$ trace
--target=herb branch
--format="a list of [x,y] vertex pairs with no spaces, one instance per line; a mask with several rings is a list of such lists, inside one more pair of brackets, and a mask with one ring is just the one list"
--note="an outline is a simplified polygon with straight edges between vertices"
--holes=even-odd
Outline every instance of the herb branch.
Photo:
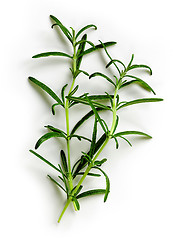
[[[51,89],[46,85],[33,77],[29,77],[29,80],[46,92],[55,102],[51,107],[53,116],[55,115],[57,106],[63,107],[65,112],[66,132],[56,127],[50,125],[44,126],[50,131],[39,138],[35,145],[35,149],[38,149],[46,140],[53,138],[63,138],[66,142],[66,150],[60,150],[60,163],[56,166],[35,151],[30,150],[30,152],[54,169],[57,173],[57,179],[55,179],[48,174],[49,179],[66,194],[67,200],[58,220],[59,223],[69,205],[72,201],[75,210],[80,210],[80,204],[78,200],[81,198],[99,194],[104,195],[104,203],[107,200],[110,189],[110,181],[108,175],[103,171],[102,166],[107,160],[106,158],[98,160],[100,154],[104,149],[110,140],[114,139],[117,150],[119,147],[118,139],[120,138],[126,141],[131,146],[132,146],[131,142],[126,138],[129,135],[136,135],[151,138],[149,134],[140,131],[132,130],[117,132],[117,127],[119,123],[119,117],[116,113],[121,109],[135,104],[161,101],[164,99],[158,98],[146,98],[136,99],[129,101],[121,101],[118,93],[120,89],[124,89],[128,86],[134,84],[140,85],[143,89],[156,94],[152,88],[143,80],[138,77],[130,74],[135,69],[144,69],[152,76],[152,71],[149,66],[142,64],[133,64],[134,56],[133,54],[127,67],[121,60],[113,59],[108,52],[107,48],[116,44],[114,41],[102,42],[96,45],[94,43],[87,39],[87,34],[85,32],[90,28],[95,30],[98,28],[93,24],[86,25],[77,32],[72,28],[67,28],[55,17],[50,14],[50,17],[54,23],[52,26],[53,29],[57,25],[69,42],[72,47],[73,53],[72,55],[59,51],[41,53],[33,56],[33,58],[56,57],[63,57],[71,59],[71,65],[70,70],[72,75],[68,92],[66,91],[69,83],[64,85],[61,90],[61,96],[59,96]],[[111,78],[100,72],[95,72],[90,75],[87,71],[81,69],[81,63],[85,55],[88,55],[99,49],[103,49],[109,60],[106,67],[115,66],[115,74]],[[96,95],[91,95],[88,93],[78,96],[74,96],[79,89],[79,85],[76,85],[76,78],[82,73],[91,79],[95,77],[103,78],[107,82],[112,85],[113,95],[108,93]],[[79,141],[84,140],[90,142],[90,147],[87,152],[83,152],[80,158],[72,166],[71,159],[70,142],[72,138],[77,138]],[[70,126],[70,108],[77,104],[82,104],[90,106],[90,111],[83,116],[75,125],[71,131]],[[84,181],[87,176],[94,177],[100,177],[102,174],[105,178],[106,182],[106,187],[102,189],[93,189],[81,192],[83,188]],[[94,121],[93,128],[90,139],[85,136],[76,134],[76,132],[91,116],[94,116]],[[103,118],[98,114],[102,111],[111,111],[112,115],[112,123],[110,127]],[[102,132],[101,136],[98,140],[98,124],[100,125]],[[74,180],[76,177],[80,177],[77,184],[74,187]],[[86,49],[86,45],[90,46]],[[108,102],[105,104],[105,99]]]

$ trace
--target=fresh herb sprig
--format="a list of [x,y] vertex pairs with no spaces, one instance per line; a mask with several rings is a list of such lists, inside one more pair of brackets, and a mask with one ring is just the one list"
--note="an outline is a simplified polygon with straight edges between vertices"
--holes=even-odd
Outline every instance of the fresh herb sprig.
[[[136,99],[129,101],[121,101],[118,92],[121,89],[125,89],[125,87],[134,84],[138,84],[144,89],[155,94],[154,90],[143,80],[133,75],[129,74],[134,69],[141,68],[145,69],[151,75],[152,71],[149,66],[141,64],[133,64],[134,54],[127,66],[121,61],[117,59],[113,59],[108,52],[107,48],[116,44],[114,41],[104,43],[100,41],[100,43],[96,45],[87,39],[87,34],[84,32],[90,28],[97,29],[95,25],[91,24],[87,25],[79,30],[77,33],[72,27],[69,29],[64,26],[57,18],[51,15],[50,17],[54,22],[52,28],[56,26],[61,30],[72,46],[73,54],[66,53],[58,51],[41,53],[33,56],[33,58],[42,58],[52,56],[65,57],[71,59],[71,65],[70,69],[72,77],[70,83],[72,85],[65,84],[62,88],[60,97],[51,89],[46,85],[35,78],[29,76],[29,80],[38,86],[56,101],[51,107],[53,116],[55,115],[57,106],[63,107],[65,112],[66,132],[56,127],[49,125],[45,126],[49,131],[49,132],[40,137],[35,146],[35,150],[47,140],[55,137],[64,139],[66,142],[66,150],[60,150],[60,157],[61,160],[57,166],[53,165],[52,163],[36,152],[30,149],[30,152],[54,169],[57,173],[57,178],[56,180],[48,174],[49,179],[66,194],[67,200],[58,220],[60,223],[61,218],[71,202],[72,202],[76,211],[80,209],[79,199],[93,195],[102,194],[104,195],[104,202],[106,202],[110,189],[110,181],[107,174],[103,171],[102,166],[108,159],[97,160],[100,154],[111,139],[114,139],[116,144],[116,148],[120,147],[118,140],[120,138],[126,141],[131,146],[130,141],[125,137],[129,135],[138,135],[148,138],[152,137],[148,134],[140,131],[132,130],[117,132],[117,127],[119,123],[119,117],[117,113],[119,110],[128,106],[141,103],[156,102],[164,100],[160,98],[146,98]],[[83,57],[99,49],[103,49],[110,60],[106,66],[107,68],[113,65],[116,71],[114,76],[111,78],[100,72],[95,72],[91,75],[80,68]],[[101,77],[108,81],[112,86],[114,94],[113,95],[108,93],[97,95],[90,95],[89,93],[85,93],[79,96],[74,96],[79,89],[79,85],[75,85],[76,79],[81,73],[85,75],[90,79],[96,77]],[[72,138],[77,138],[80,142],[82,139],[90,142],[90,147],[86,152],[82,152],[81,157],[75,162],[73,166],[71,165],[70,142]],[[87,113],[74,126],[70,131],[70,124],[69,109],[77,104],[84,104],[90,106],[91,110]],[[93,189],[81,192],[85,178],[88,176],[93,177],[101,177],[100,173],[104,175],[106,182],[106,187],[102,189]],[[91,139],[83,135],[76,134],[76,130],[94,115],[93,129],[91,135]],[[99,114],[100,111],[110,111],[112,114],[112,125],[109,127],[105,120]],[[103,132],[100,138],[98,138],[98,124],[99,124]],[[74,187],[74,180],[76,177],[80,177],[77,184]],[[90,46],[86,49],[86,45]],[[105,104],[105,99],[108,102]],[[69,87],[68,91],[65,90]]]

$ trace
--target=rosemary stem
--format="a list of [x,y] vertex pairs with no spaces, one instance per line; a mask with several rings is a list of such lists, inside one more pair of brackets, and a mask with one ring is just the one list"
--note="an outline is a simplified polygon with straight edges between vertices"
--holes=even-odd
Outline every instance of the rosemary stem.
[[62,211],[58,220],[58,223],[60,223],[61,219],[69,205],[71,201],[71,198],[69,198],[66,203]]
[[70,190],[72,190],[73,186],[71,171],[71,167],[70,154],[70,146],[69,133],[70,135],[69,130],[69,113],[68,100],[66,100],[65,112],[66,118],[66,123],[67,139],[67,152],[68,168],[68,179]]
[[[73,180],[71,171],[71,167],[70,150],[70,140],[69,135],[70,137],[69,122],[69,101],[70,100],[66,99],[65,106],[66,125],[67,137],[67,154],[68,170],[68,180],[70,191],[72,191],[73,187]],[[74,74],[76,71],[76,48],[75,43],[76,45],[75,37],[75,33],[74,31],[73,46],[73,52],[74,50],[72,66],[73,72]],[[73,89],[75,82],[76,77],[73,77],[73,79],[68,95],[70,94]],[[77,210],[77,208],[75,202],[73,202],[75,210]]]
[[113,113],[113,117],[112,126],[109,134],[109,138],[110,140],[111,136],[113,133],[115,127],[117,115],[116,117],[116,110],[117,112],[116,106],[116,102],[117,92],[119,88],[119,86],[117,86],[115,90],[114,96],[112,109]]
[[[69,125],[69,103],[67,98],[66,103],[65,111],[66,115],[66,122],[67,138],[67,154],[68,170],[68,180],[70,191],[72,191],[73,187],[73,180],[71,170],[71,166],[70,151],[70,141],[69,134],[70,136]],[[77,208],[75,202],[73,202],[74,208],[77,212]],[[74,84],[74,80],[72,84],[73,86]],[[71,88],[72,90],[72,87]]]

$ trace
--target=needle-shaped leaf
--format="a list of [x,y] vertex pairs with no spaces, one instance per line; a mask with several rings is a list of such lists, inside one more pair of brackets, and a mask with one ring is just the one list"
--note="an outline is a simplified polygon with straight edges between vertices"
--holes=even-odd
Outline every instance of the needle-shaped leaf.
[[62,88],[61,92],[61,96],[63,103],[65,103],[65,99],[64,94],[65,90],[68,85],[69,84],[65,84]]
[[107,190],[103,189],[92,189],[94,190],[89,190],[82,193],[76,196],[77,199],[90,196],[95,195],[101,194],[105,194],[105,191]]
[[119,122],[119,117],[120,116],[116,115],[116,121],[113,131],[113,135],[116,130]]
[[47,86],[41,82],[36,79],[32,77],[29,77],[29,80],[38,86],[48,94],[62,106],[63,106],[63,104],[59,97]]
[[56,137],[62,137],[66,139],[66,136],[63,134],[59,132],[49,132],[51,133],[47,133],[42,136],[37,142],[35,146],[35,149],[37,149],[42,143],[51,138]]
[[118,149],[119,148],[119,144],[117,138],[113,136],[111,137],[114,138],[116,145],[116,149]]
[[[55,116],[55,107],[61,105],[62,107],[62,104],[56,103],[54,104],[53,104],[51,108],[53,116],[54,114]],[[64,108],[64,105],[63,106]]]
[[[82,189],[83,187],[81,184],[78,189],[74,195],[76,198],[76,194],[77,196]],[[71,193],[74,191],[77,186],[77,184],[71,191]]]
[[[88,105],[88,103],[85,98],[85,95],[89,93],[86,93],[76,98],[73,97],[73,100],[68,101],[70,102],[69,108],[70,107],[71,107],[77,104],[82,103]],[[112,110],[110,106],[106,106],[104,105],[94,101],[94,105],[97,107],[98,106],[104,110],[108,110],[112,111]],[[88,96],[91,100],[94,99],[102,100],[107,99],[108,99],[108,96],[105,97],[104,95],[103,98],[101,94],[100,96],[98,95],[90,95],[92,96]],[[80,99],[78,102],[79,97]],[[68,97],[69,96],[65,97],[68,98]]]
[[[103,47],[103,45],[101,44],[97,44],[99,45],[95,45],[95,47],[92,47],[86,50],[81,53],[80,53],[78,57],[83,56],[90,53],[95,51],[99,49],[102,49]],[[108,47],[116,44],[116,42],[115,42],[111,41],[113,42],[108,42],[104,43],[105,47]]]
[[99,115],[95,107],[92,102],[87,96],[86,94],[86,99],[91,107],[95,115],[95,116],[99,122],[104,132],[107,133],[107,131],[102,121],[102,120]]
[[81,141],[83,139],[89,141],[90,142],[92,141],[88,138],[80,135],[73,134],[72,136],[70,133],[69,137],[70,139],[74,137],[75,137],[79,140]]
[[83,70],[79,70],[79,72],[85,74],[87,76],[89,76],[89,73]]
[[81,40],[77,42],[76,42],[75,46],[79,45],[80,43],[85,42],[92,46],[92,47],[96,47],[95,46],[91,41],[85,40]]
[[75,30],[71,27],[70,27],[72,31],[72,37],[74,41],[75,38]]
[[54,16],[52,15],[50,15],[50,18],[55,21],[56,25],[58,25],[67,38],[69,39],[72,44],[73,40],[72,42],[72,36],[68,29]]
[[49,179],[59,187],[66,193],[67,193],[65,189],[60,185],[62,184],[60,184],[54,179],[49,175],[47,175]]
[[[88,173],[87,176],[89,176],[100,177],[102,175],[93,173]],[[83,175],[84,173],[85,172],[80,172],[76,175]]]
[[134,54],[133,53],[130,61],[127,67],[127,71],[128,70],[132,63],[134,58]]
[[[118,72],[121,77],[121,72],[119,68],[115,62],[117,61],[114,61],[113,60],[109,53],[108,52],[106,48],[106,45],[100,41],[100,42],[104,49],[107,55],[111,61],[112,61],[114,62],[112,62],[114,66],[115,66],[118,71]],[[114,76],[116,80],[116,84],[118,85],[118,78],[115,76]]]
[[111,107],[113,107],[113,99],[111,98],[113,98],[109,93],[105,92],[110,101]]
[[114,134],[114,137],[120,137],[124,135],[137,135],[144,136],[149,138],[153,138],[151,136],[143,132],[139,131],[124,131]]
[[80,205],[77,199],[75,198],[77,197],[73,197],[72,199],[75,203],[77,210],[80,210]]
[[141,64],[137,65],[139,64],[134,64],[136,65],[130,65],[132,66],[128,67],[128,71],[132,70],[133,69],[140,68],[144,68],[148,70],[149,70],[150,75],[152,75],[152,70],[149,66]]
[[105,141],[107,137],[106,133],[104,133],[99,139],[96,143],[95,145],[94,154],[98,151]]
[[104,199],[104,202],[106,202],[108,195],[110,191],[110,181],[106,173],[100,168],[96,166],[92,167],[96,169],[97,169],[102,172],[105,177],[106,181],[106,187]]
[[60,172],[60,170],[50,162],[40,155],[34,151],[33,150],[29,150],[30,152],[39,158],[44,162],[59,172]]
[[77,52],[76,56],[77,55],[76,65],[76,69],[78,69],[79,71],[82,60],[82,54],[80,57],[79,55],[83,53],[86,45],[87,36],[85,33],[81,39],[81,44],[80,42]]
[[87,162],[90,163],[92,162],[92,160],[88,153],[86,153],[82,151],[82,154],[83,152],[85,159],[86,157]]
[[107,124],[104,119],[101,119],[101,120],[103,123],[107,131],[108,133],[109,131],[109,129]]
[[61,149],[60,154],[62,163],[63,169],[65,173],[66,176],[68,173],[68,169],[66,156],[64,151],[62,150]]
[[120,136],[118,136],[124,140],[132,147],[132,145],[128,139],[124,137]]
[[99,161],[100,160],[96,160],[94,163],[94,165],[99,167],[103,165],[102,164],[106,162],[108,160],[105,158]]
[[125,107],[136,104],[142,103],[155,102],[159,102],[164,100],[161,98],[141,98],[143,99],[138,99],[127,102],[119,106],[117,109],[118,110]]
[[73,76],[74,76],[75,79],[80,73],[86,74],[84,75],[89,76],[89,73],[85,72],[87,71],[79,70],[77,69]]
[[75,94],[79,87],[79,85],[77,85],[69,94],[68,96],[71,96]]
[[54,127],[50,125],[48,125],[44,127],[52,131],[53,132],[61,133],[64,134],[65,137],[68,135],[62,130]]
[[68,54],[61,52],[44,52],[46,53],[42,53],[34,55],[32,58],[39,58],[53,56],[61,56],[69,58],[73,59],[71,58],[73,57]]
[[97,133],[97,119],[95,116],[94,126],[93,131],[91,144],[89,152],[89,156],[92,158],[94,154],[95,145],[96,141]]
[[115,75],[114,75],[116,82],[117,87],[119,82],[119,81],[117,76]]
[[61,164],[58,164],[60,172],[62,176],[63,182],[64,182],[67,194],[68,195],[69,194],[69,190],[66,180],[67,177],[65,173],[64,175],[64,173],[60,165]]
[[106,91],[105,93],[107,94],[99,95],[91,95],[87,97],[91,100],[106,100],[112,98],[113,100],[114,96],[115,95],[109,95]]
[[92,24],[88,24],[90,25],[87,25],[81,29],[80,29],[76,35],[76,40],[80,34],[86,30],[93,27],[96,31],[97,29],[98,28],[94,25]]
[[125,71],[126,69],[126,67],[122,61],[116,59],[112,59],[106,66],[107,69],[111,64],[112,64],[116,62],[120,63],[124,68]]
[[[67,96],[66,98],[73,101],[77,103],[81,103],[87,105],[89,105],[89,103],[86,98],[87,97],[83,98],[79,97]],[[100,103],[93,101],[92,100],[92,104],[96,107],[103,108],[101,109],[107,110],[111,110],[111,108]],[[89,97],[88,98],[89,100]]]
[[[100,39],[99,41],[103,47],[106,53],[110,60],[113,60],[109,53],[108,52],[106,48],[105,43],[103,43]],[[114,64],[115,64],[115,63],[114,62]]]
[[89,76],[89,79],[94,78],[92,77],[100,76],[104,78],[111,83],[116,87],[116,84],[108,77],[104,74],[99,72],[96,72],[92,74]]
[[63,182],[64,182],[63,178],[60,176],[58,176],[59,179]]
[[[94,115],[94,113],[92,109],[91,111],[90,111],[85,115],[81,118],[82,119],[78,121],[73,128],[71,132],[71,135],[73,135],[80,126],[88,119],[92,116]],[[96,108],[97,112],[100,111],[104,110],[101,108]]]
[[[117,69],[120,76],[121,76],[121,72],[119,68],[115,62],[117,62],[113,60],[108,52],[106,48],[107,46],[103,43],[101,42],[103,41],[99,41],[103,47],[107,55],[111,61],[111,65],[113,62],[113,64],[116,68]],[[118,78],[115,76],[114,76],[116,80],[116,84],[118,85]],[[124,64],[122,62],[118,60],[120,62],[122,63],[120,64]]]
[[152,88],[144,81],[141,79],[134,76],[128,75],[124,76],[126,77],[130,77],[136,79],[134,80],[128,81],[122,84],[120,88],[122,88],[129,85],[134,84],[138,84],[146,90],[149,91],[153,92],[154,96],[156,94]]
[[117,94],[116,99],[116,107],[119,103],[119,94]]

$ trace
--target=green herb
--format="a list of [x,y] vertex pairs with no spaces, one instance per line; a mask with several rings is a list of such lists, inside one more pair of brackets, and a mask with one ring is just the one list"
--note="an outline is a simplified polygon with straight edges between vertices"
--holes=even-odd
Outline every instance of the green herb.
[[[51,107],[53,115],[55,115],[57,106],[64,108],[65,114],[66,131],[50,125],[44,126],[49,131],[39,138],[34,148],[37,149],[48,140],[52,138],[60,138],[66,142],[66,149],[62,149],[60,152],[59,162],[56,166],[36,152],[30,149],[30,152],[54,169],[57,175],[56,180],[48,174],[48,179],[66,194],[66,203],[58,220],[59,223],[70,203],[73,203],[75,211],[80,209],[80,203],[78,200],[84,197],[96,195],[104,195],[104,203],[107,199],[110,191],[110,181],[108,176],[102,168],[107,159],[98,160],[100,154],[111,139],[115,140],[116,148],[119,148],[119,138],[123,139],[131,146],[130,141],[126,138],[129,135],[136,135],[151,139],[149,134],[136,130],[128,130],[117,132],[117,127],[120,121],[117,114],[120,109],[136,104],[161,101],[164,99],[158,98],[148,98],[134,99],[130,101],[121,101],[118,92],[120,88],[123,92],[128,85],[137,84],[143,89],[155,94],[154,90],[143,80],[138,77],[133,75],[133,69],[145,69],[148,74],[152,75],[152,71],[149,66],[142,64],[133,64],[134,56],[133,54],[127,67],[121,60],[113,59],[108,52],[107,48],[116,44],[113,40],[103,43],[95,44],[91,41],[87,40],[87,36],[86,31],[91,28],[95,30],[98,28],[93,24],[86,25],[76,32],[72,27],[68,29],[55,17],[51,15],[50,17],[54,23],[51,28],[57,26],[67,39],[73,50],[73,54],[66,53],[59,51],[41,53],[33,56],[34,59],[49,57],[65,57],[71,59],[71,64],[70,68],[71,74],[71,78],[68,83],[63,86],[61,90],[61,96],[59,96],[51,89],[43,83],[33,77],[29,77],[30,81],[39,87],[49,95],[55,102]],[[87,72],[80,68],[83,58],[91,53],[101,49],[104,51],[109,59],[106,67],[115,66],[115,74],[111,77],[96,71],[90,75]],[[76,86],[76,78],[82,73],[91,79],[96,77],[106,80],[112,87],[113,95],[107,92],[96,95],[92,95],[85,93],[79,96],[75,96],[79,88],[80,84]],[[90,142],[90,147],[83,152],[80,158],[75,160],[73,167],[71,161],[71,156],[70,141],[76,137],[79,141],[84,140]],[[90,110],[70,129],[70,108],[77,104],[84,104],[89,106]],[[94,189],[82,191],[86,176],[93,177],[100,177],[102,174],[105,178],[105,188],[101,189]],[[93,129],[90,134],[90,138],[83,135],[76,134],[76,132],[87,120],[91,120],[94,116]],[[101,111],[110,111],[112,114],[112,123],[110,127],[100,114]],[[98,139],[98,125],[99,125],[102,132],[102,136]],[[74,178],[77,183],[74,187]]]

